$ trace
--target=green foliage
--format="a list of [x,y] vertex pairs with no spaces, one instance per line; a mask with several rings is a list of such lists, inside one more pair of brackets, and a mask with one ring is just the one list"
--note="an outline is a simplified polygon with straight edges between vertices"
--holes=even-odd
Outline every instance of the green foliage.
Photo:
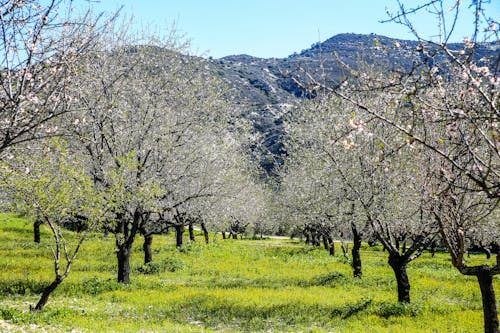
[[347,278],[341,273],[333,272],[329,272],[329,273],[315,277],[313,280],[313,285],[322,286],[332,286],[332,287],[339,283],[341,283]]
[[27,279],[19,278],[21,279],[8,280],[4,280],[0,281],[0,293],[7,295],[25,295],[36,294],[41,293],[46,285],[45,281],[36,281],[31,279]]
[[0,164],[0,185],[12,196],[16,210],[27,216],[41,217],[44,222],[47,220],[59,223],[67,222],[79,215],[86,216],[90,226],[94,226],[102,214],[104,203],[101,197],[95,189],[91,178],[87,175],[82,167],[82,161],[68,151],[66,142],[60,139],[53,139],[42,144],[37,148],[18,155],[9,161]]
[[374,313],[379,316],[387,319],[391,317],[395,317],[408,316],[414,317],[421,313],[422,309],[420,304],[412,304],[396,302],[385,301],[378,304],[375,308]]
[[0,308],[0,314],[1,318],[5,320],[9,320],[15,323],[16,323],[20,322],[22,317],[23,317],[23,313],[20,311],[15,309],[7,308]]
[[[10,215],[0,214],[0,317],[21,330],[35,325],[41,331],[126,332],[219,332],[299,332],[476,332],[482,330],[482,313],[480,293],[475,278],[463,276],[452,267],[447,254],[438,252],[435,257],[425,254],[407,268],[412,286],[412,304],[399,304],[396,300],[396,285],[392,270],[387,266],[387,253],[366,246],[362,246],[363,279],[353,279],[351,267],[344,262],[341,255],[331,257],[324,249],[308,246],[293,240],[218,240],[207,245],[200,241],[186,244],[187,252],[181,252],[176,248],[173,235],[156,237],[153,246],[154,255],[152,264],[143,267],[140,243],[134,245],[131,264],[133,268],[132,285],[116,284],[116,259],[113,255],[114,239],[93,234],[84,245],[72,273],[54,294],[43,313],[31,314],[27,306],[37,299],[42,286],[49,282],[47,274],[50,270],[50,256],[39,255],[46,252],[50,240],[45,226],[42,227],[42,244],[32,247],[25,246],[31,242],[31,222]],[[500,280],[495,277],[495,288],[500,287]],[[479,256],[477,260],[484,260],[484,256]],[[67,237],[75,237],[72,232]]]
[[142,265],[138,267],[137,271],[144,274],[157,274],[165,272],[174,272],[186,268],[183,260],[176,258],[167,258],[159,262],[150,262]]
[[70,290],[72,292],[76,295],[80,294],[97,295],[102,293],[107,292],[118,290],[127,288],[126,286],[117,282],[114,280],[95,277],[91,277],[91,278],[81,281],[81,283],[71,285]]
[[354,303],[349,303],[341,306],[337,308],[332,311],[332,315],[341,317],[342,319],[346,319],[366,309],[373,302],[370,300],[361,300]]

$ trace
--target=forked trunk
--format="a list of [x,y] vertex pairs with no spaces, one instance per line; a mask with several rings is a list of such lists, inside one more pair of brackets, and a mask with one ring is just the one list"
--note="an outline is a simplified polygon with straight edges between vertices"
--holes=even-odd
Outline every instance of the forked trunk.
[[404,303],[410,303],[410,285],[407,273],[407,263],[402,257],[397,255],[389,254],[389,264],[394,271],[397,283],[398,301]]
[[497,310],[496,305],[496,298],[493,283],[493,276],[490,270],[483,269],[476,275],[478,280],[481,292],[483,309],[484,321],[484,333],[499,333],[499,322]]
[[63,279],[62,277],[58,276],[52,283],[45,288],[44,289],[40,298],[38,302],[35,307],[30,307],[31,312],[38,312],[42,311],[48,300],[51,293],[62,283]]
[[143,252],[144,250],[144,264],[148,264],[146,263],[152,262],[152,248],[151,248],[153,240],[153,235],[151,234],[146,234],[148,235],[144,235]]

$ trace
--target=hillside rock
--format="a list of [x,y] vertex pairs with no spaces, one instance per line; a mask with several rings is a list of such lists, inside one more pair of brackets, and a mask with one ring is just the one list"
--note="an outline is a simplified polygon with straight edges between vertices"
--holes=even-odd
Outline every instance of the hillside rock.
[[[333,88],[350,73],[342,63],[355,69],[361,61],[385,70],[399,69],[408,70],[417,62],[422,61],[423,56],[419,49],[419,42],[395,39],[373,34],[368,35],[347,33],[334,36],[321,43],[315,43],[309,48],[284,58],[259,58],[248,55],[234,55],[221,58],[207,60],[212,69],[229,87],[237,105],[243,110],[243,114],[251,120],[255,128],[261,135],[262,152],[261,165],[269,172],[279,160],[279,156],[284,153],[280,138],[282,131],[284,117],[299,103],[306,98],[315,98],[315,92],[311,78]],[[482,57],[498,56],[499,45],[493,43],[482,47],[477,52],[478,59]],[[461,49],[463,44],[449,44],[452,49]],[[439,54],[432,59],[439,62]]]

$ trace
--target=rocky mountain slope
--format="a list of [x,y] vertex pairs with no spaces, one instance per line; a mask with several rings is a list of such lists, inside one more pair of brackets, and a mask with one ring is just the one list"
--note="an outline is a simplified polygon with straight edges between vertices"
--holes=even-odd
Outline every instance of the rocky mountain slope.
[[[258,58],[247,55],[236,55],[207,60],[212,70],[228,84],[234,99],[262,135],[261,141],[267,151],[263,153],[261,164],[268,171],[272,169],[275,159],[282,151],[280,140],[283,118],[301,99],[314,97],[314,89],[306,89],[302,88],[313,83],[310,77],[317,81],[332,87],[339,83],[349,73],[339,60],[348,65],[354,67],[361,61],[376,65],[382,68],[392,69],[397,68],[410,69],[414,63],[422,57],[418,42],[392,39],[387,37],[371,34],[367,35],[355,34],[339,34],[321,43],[313,44],[310,48],[283,58]],[[480,52],[480,56],[487,55],[498,55],[500,45],[492,44]],[[453,44],[452,48],[460,49],[462,44]]]

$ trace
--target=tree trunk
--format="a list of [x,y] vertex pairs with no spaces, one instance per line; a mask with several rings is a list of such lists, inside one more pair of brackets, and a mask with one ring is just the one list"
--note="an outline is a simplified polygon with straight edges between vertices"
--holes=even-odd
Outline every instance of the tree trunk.
[[128,245],[124,244],[118,247],[117,255],[118,263],[118,277],[117,281],[120,283],[129,284],[130,282],[130,262],[131,250],[131,246],[126,246]]
[[318,233],[314,233],[312,240],[313,240],[313,245],[317,247],[320,247],[320,237]]
[[144,253],[144,264],[146,264],[150,262],[152,262],[152,250],[151,246],[153,241],[153,235],[151,234],[145,234],[144,237],[143,249]]
[[485,248],[483,248],[485,252],[487,260],[489,260],[491,257],[491,251],[489,249]]
[[47,302],[50,295],[58,286],[62,283],[63,279],[62,277],[58,276],[50,285],[45,288],[44,289],[40,298],[40,299],[34,308],[30,307],[31,312],[37,312],[42,311]]
[[333,240],[330,236],[329,238],[329,254],[332,256],[336,255],[335,254],[335,245]]
[[181,248],[183,247],[183,241],[184,225],[175,225],[176,242],[176,247]]
[[398,297],[398,301],[404,303],[410,303],[410,285],[407,273],[407,263],[401,256],[397,255],[389,254],[389,264],[394,271],[397,283]]
[[41,235],[40,228],[41,224],[43,223],[42,220],[38,219],[36,219],[33,226],[34,228],[34,242],[36,243],[40,243],[41,239]]
[[346,242],[342,241],[341,243],[341,247],[344,257],[348,259],[348,250],[349,244]]
[[361,278],[362,276],[362,266],[360,254],[360,250],[362,241],[360,233],[357,230],[353,224],[352,228],[353,234],[353,247],[351,252],[352,254],[352,265],[353,273],[355,278]]
[[322,237],[324,249],[328,251],[329,249],[329,242],[327,237],[323,235]]
[[201,228],[203,232],[206,244],[210,243],[209,242],[209,233],[204,222],[201,223]]
[[497,310],[496,305],[496,300],[495,293],[493,285],[493,276],[489,270],[483,269],[476,275],[479,283],[482,297],[483,312],[484,318],[484,333],[499,333],[499,322]]
[[191,223],[190,222],[188,226],[190,241],[195,242],[195,237],[193,224]]
[[237,240],[237,233],[232,232],[232,238],[236,240]]
[[226,239],[226,235],[224,231],[221,232],[221,233],[224,240]]
[[431,257],[433,258],[435,257],[436,247],[437,246],[435,241],[434,240],[431,244],[430,249],[431,253]]

